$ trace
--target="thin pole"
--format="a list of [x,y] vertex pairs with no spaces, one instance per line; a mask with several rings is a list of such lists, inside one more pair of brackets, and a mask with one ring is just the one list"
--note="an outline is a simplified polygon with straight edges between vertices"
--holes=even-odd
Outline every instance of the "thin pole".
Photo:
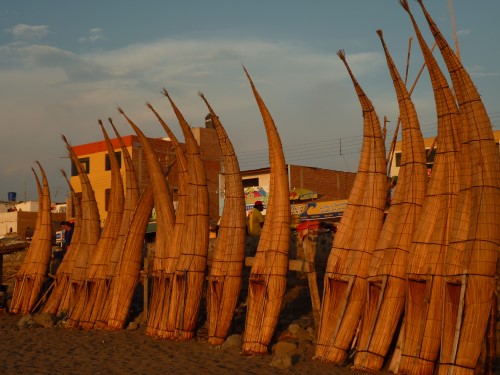
[[452,4],[452,0],[449,0],[449,4],[452,21],[453,28],[454,32],[454,40],[455,44],[456,54],[459,60],[461,60],[459,47],[458,42],[457,32],[456,27],[455,21]]

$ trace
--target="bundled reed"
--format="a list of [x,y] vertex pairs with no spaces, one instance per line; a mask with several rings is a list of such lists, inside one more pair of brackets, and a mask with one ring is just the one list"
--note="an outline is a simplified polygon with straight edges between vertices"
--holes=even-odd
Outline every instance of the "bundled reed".
[[108,152],[111,170],[111,193],[109,201],[108,212],[100,238],[94,253],[89,262],[85,284],[85,288],[82,288],[74,307],[67,322],[67,327],[78,326],[84,329],[92,329],[96,320],[100,315],[102,311],[107,297],[110,280],[109,271],[111,264],[111,258],[112,252],[117,242],[121,226],[124,206],[124,196],[123,185],[120,172],[120,168],[115,153],[114,148],[104,127],[100,119],[99,124],[104,137]]
[[47,300],[42,306],[41,311],[45,313],[57,314],[60,305],[62,311],[68,308],[69,302],[67,301],[63,301],[63,296],[68,294],[66,292],[68,288],[71,273],[73,269],[75,253],[81,237],[82,217],[81,200],[77,195],[66,174],[62,169],[61,172],[66,181],[70,191],[74,208],[74,213],[75,221],[71,244],[63,258],[61,263],[58,268],[54,277],[54,281],[51,285],[52,291]]
[[485,107],[475,86],[468,73],[443,36],[420,0],[418,0],[450,74],[465,129],[461,132],[462,154],[461,162],[470,162],[460,177],[461,185],[450,238],[450,246],[445,260],[444,317],[439,370],[439,374],[473,374],[481,351],[481,346],[488,324],[488,319],[493,303],[495,287],[495,276],[500,240],[500,164],[498,150],[494,140],[491,123]]
[[101,231],[99,213],[93,189],[91,185],[86,172],[78,157],[64,135],[62,137],[71,158],[76,167],[81,184],[82,194],[81,206],[82,210],[82,220],[80,241],[75,246],[71,246],[71,251],[66,254],[70,263],[66,269],[71,271],[66,280],[61,279],[61,283],[56,284],[49,299],[46,304],[50,307],[46,308],[55,314],[69,311],[74,305],[82,287],[84,287],[87,273],[88,262],[93,255],[100,237]]
[[113,330],[118,330],[123,328],[126,322],[134,293],[139,282],[139,277],[141,268],[142,254],[142,248],[145,234],[153,206],[153,189],[149,186],[145,190],[141,196],[131,220],[128,232],[123,245],[123,253],[116,267],[116,273],[112,279],[108,296],[109,301],[107,305],[109,310],[107,316],[108,329]]
[[363,112],[364,121],[363,142],[357,176],[350,194],[347,207],[344,213],[329,256],[325,277],[320,323],[315,358],[338,363],[345,361],[347,351],[353,339],[367,295],[367,280],[369,264],[378,240],[382,226],[387,193],[385,148],[378,118],[373,106],[355,78],[346,61],[344,52],[339,50],[338,55],[345,65],[354,84]]
[[239,165],[233,146],[220,120],[202,93],[199,96],[204,100],[216,129],[223,161],[225,182],[225,197],[224,206],[220,222],[220,226],[208,278],[207,295],[207,315],[209,343],[215,345],[222,345],[228,333],[236,306],[242,283],[242,271],[245,254],[245,232],[246,228],[245,197]]
[[176,324],[173,338],[180,340],[187,340],[193,337],[202,297],[207,263],[209,226],[208,211],[208,193],[206,173],[198,145],[189,125],[180,111],[175,104],[166,90],[162,91],[169,101],[177,118],[185,138],[186,146],[186,155],[188,171],[187,214],[187,220],[185,226],[184,238],[180,254],[176,264],[174,280],[170,302],[170,310],[168,316],[168,325]]
[[[169,279],[172,280],[178,259],[182,249],[186,233],[187,212],[188,176],[188,164],[185,153],[180,143],[175,135],[167,124],[150,103],[147,103],[148,108],[153,112],[167,134],[171,141],[176,155],[176,161],[178,168],[178,203],[176,213],[173,238],[171,244],[171,249],[165,262],[165,272]],[[165,292],[164,300],[163,316],[160,320],[160,325],[157,330],[156,335],[162,338],[171,338],[175,336],[175,322],[168,319],[172,288],[168,288]]]
[[157,219],[156,242],[152,276],[153,280],[152,293],[147,329],[146,333],[150,335],[157,335],[163,320],[164,311],[167,310],[170,302],[169,297],[169,291],[172,285],[171,276],[166,271],[171,252],[171,243],[174,233],[175,217],[172,198],[168,184],[165,176],[164,171],[150,141],[131,119],[129,118],[121,108],[117,110],[122,114],[138,136],[143,147],[150,176],[153,193]]
[[270,168],[270,187],[269,194],[270,198],[267,205],[266,218],[250,275],[247,301],[248,307],[243,340],[243,353],[249,355],[255,354],[259,355],[267,353],[267,347],[275,330],[286,287],[286,276],[288,269],[288,257],[290,234],[290,205],[288,179],[285,159],[279,134],[273,119],[246,69],[244,68],[262,117],[268,139]]
[[[125,247],[125,245],[134,214],[140,198],[140,194],[137,177],[131,157],[123,140],[113,123],[112,119],[108,118],[119,143],[123,157],[125,170],[125,187],[123,215],[117,241],[112,252],[107,277],[111,280],[105,304],[95,323],[95,328],[107,328],[112,309],[114,317],[117,310],[124,310],[128,312],[130,303],[127,299],[130,292],[122,292],[133,285],[134,291],[139,278],[139,270],[135,273],[128,271],[129,267],[123,267],[123,273],[120,273],[120,264],[122,261],[122,257],[130,257],[139,258],[139,267],[141,262],[142,250],[142,243],[145,232],[140,237],[140,247]],[[125,324],[125,320],[118,322],[117,318],[113,318],[113,327],[115,329],[120,329]],[[130,230],[138,235],[142,232],[141,226]],[[130,277],[137,280],[128,281],[121,279]],[[149,211],[151,211],[153,202],[151,200]],[[147,228],[143,228],[144,232]],[[117,282],[114,278],[118,278]]]
[[[48,182],[43,168],[39,162],[37,161],[42,177],[42,182],[43,186],[41,196],[39,193],[39,210],[37,216],[36,231],[20,268],[16,275],[16,280],[10,310],[10,314],[25,314],[30,313],[37,301],[42,287],[45,281],[51,253],[51,212],[50,191]],[[37,186],[40,194],[40,183],[34,171],[37,182]]]
[[419,222],[416,228],[411,248],[407,271],[408,287],[404,325],[401,338],[402,344],[401,361],[399,365],[399,372],[432,374],[439,351],[441,336],[443,277],[444,260],[449,247],[450,227],[459,192],[459,168],[463,167],[460,163],[460,143],[459,134],[462,123],[459,111],[448,83],[438,64],[424,40],[416,23],[411,14],[407,3],[401,3],[409,13],[427,66],[433,89],[438,122],[437,150],[426,197]]
[[398,100],[402,130],[402,155],[397,186],[370,265],[368,281],[368,295],[362,318],[362,324],[354,364],[354,369],[377,371],[381,369],[404,308],[406,289],[406,272],[408,255],[414,230],[418,222],[426,191],[427,181],[427,172],[425,148],[416,111],[405,84],[396,68],[383,38],[382,31],[378,30],[378,34],[382,43]]

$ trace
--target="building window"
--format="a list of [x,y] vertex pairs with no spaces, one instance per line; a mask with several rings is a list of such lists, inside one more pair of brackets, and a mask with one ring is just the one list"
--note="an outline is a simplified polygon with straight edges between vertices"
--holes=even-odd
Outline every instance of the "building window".
[[259,178],[250,178],[248,179],[243,179],[242,182],[243,184],[243,188],[258,186],[260,186],[259,183]]
[[105,189],[105,211],[108,212],[109,210],[109,206],[111,191],[111,189]]
[[401,165],[401,152],[397,152],[396,151],[395,156],[396,167],[400,167]]
[[[105,157],[105,170],[107,171],[111,170],[111,165],[110,161],[109,154],[106,154]],[[121,152],[119,151],[117,152],[115,152],[115,154],[118,164],[119,168],[121,168]]]
[[[79,160],[83,167],[83,168],[87,174],[90,173],[90,161],[88,157],[86,158],[80,158]],[[74,162],[72,162],[71,169],[71,176],[77,176],[78,174],[78,170]]]

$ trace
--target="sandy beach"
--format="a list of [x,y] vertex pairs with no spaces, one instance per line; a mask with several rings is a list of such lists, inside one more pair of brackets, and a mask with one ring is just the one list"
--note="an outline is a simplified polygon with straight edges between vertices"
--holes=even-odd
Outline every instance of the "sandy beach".
[[231,373],[244,374],[339,374],[352,373],[348,367],[336,367],[330,364],[312,360],[313,347],[290,368],[282,369],[271,366],[272,355],[249,357],[241,355],[241,348],[231,348],[225,349],[209,345],[204,338],[199,337],[187,342],[178,342],[154,339],[145,335],[143,327],[137,329],[112,332],[96,330],[88,331],[67,329],[60,327],[47,328],[41,327],[21,328],[17,325],[21,317],[0,313],[0,350],[3,354],[0,366],[0,373],[6,374],[163,374],[167,373],[178,374],[227,374]]

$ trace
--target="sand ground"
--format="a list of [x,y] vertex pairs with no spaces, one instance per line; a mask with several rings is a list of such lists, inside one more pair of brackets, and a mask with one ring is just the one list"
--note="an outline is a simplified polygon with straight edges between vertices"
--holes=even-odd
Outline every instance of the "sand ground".
[[211,346],[203,339],[198,338],[185,342],[178,342],[155,339],[145,335],[143,328],[112,332],[96,330],[89,331],[65,329],[61,327],[47,328],[18,328],[19,317],[0,312],[0,350],[2,358],[0,362],[0,373],[5,375],[16,374],[195,374],[341,374],[353,373],[349,368],[336,367],[330,364],[312,360],[312,352],[289,368],[284,370],[271,366],[272,355],[250,357],[241,355],[239,348],[224,349]]

